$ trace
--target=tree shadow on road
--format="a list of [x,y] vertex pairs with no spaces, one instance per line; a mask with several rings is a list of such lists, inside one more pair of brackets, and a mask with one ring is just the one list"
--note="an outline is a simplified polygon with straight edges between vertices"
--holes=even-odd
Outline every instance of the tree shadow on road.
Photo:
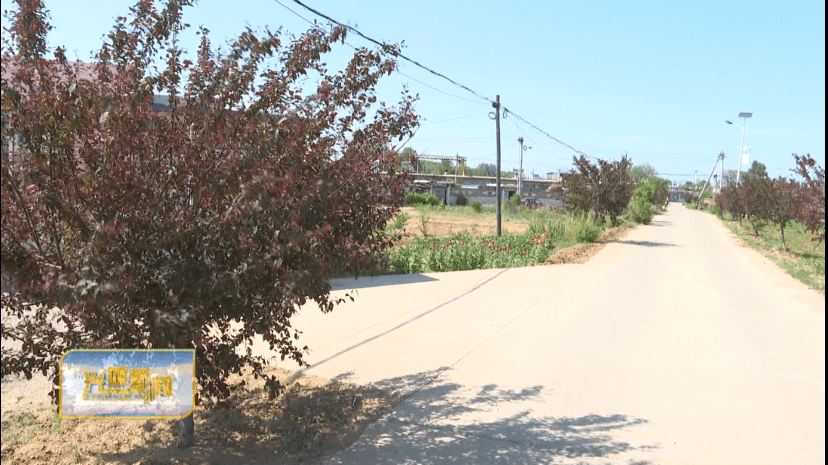
[[[336,382],[314,384],[304,378],[290,387],[282,397],[270,401],[256,382],[234,390],[232,396],[212,410],[196,409],[196,445],[188,450],[174,447],[174,437],[164,429],[165,422],[159,420],[147,421],[142,430],[138,421],[107,424],[85,423],[84,433],[92,433],[87,442],[100,444],[100,448],[80,451],[105,462],[155,464],[180,463],[216,464],[223,463],[254,464],[321,464],[334,457],[343,463],[491,464],[496,463],[596,463],[616,462],[646,464],[640,457],[656,445],[634,445],[614,437],[619,432],[645,424],[646,420],[619,413],[577,416],[544,416],[533,412],[552,394],[541,385],[509,390],[493,384],[473,387],[442,381],[442,375],[449,367],[387,379],[365,386]],[[142,443],[111,451],[111,442],[103,439],[114,427],[132,429]],[[93,433],[92,426],[101,430]]]
[[[501,388],[493,384],[472,388],[434,378],[432,382],[409,395],[389,414],[370,427],[357,443],[339,457],[345,463],[406,463],[431,464],[454,463],[472,464],[485,463],[558,463],[562,460],[575,460],[579,463],[618,461],[643,465],[649,462],[636,456],[658,447],[654,445],[635,445],[613,438],[613,432],[646,424],[646,420],[623,414],[590,414],[578,417],[545,416],[534,413],[534,406],[542,405],[549,394],[541,385],[514,390]],[[376,383],[371,386],[389,388],[406,380],[399,378]],[[423,374],[416,374],[415,378],[422,379]]]
[[420,283],[437,281],[436,278],[414,273],[416,274],[394,274],[384,275],[352,277],[340,277],[331,279],[330,283],[332,290],[349,290],[383,286]]
[[648,247],[676,247],[675,244],[660,242],[646,241],[620,240],[616,243]]

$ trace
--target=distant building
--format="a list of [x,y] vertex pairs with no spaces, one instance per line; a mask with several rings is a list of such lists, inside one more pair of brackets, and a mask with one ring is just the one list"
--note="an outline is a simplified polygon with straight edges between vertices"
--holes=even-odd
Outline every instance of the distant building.
[[[413,186],[423,186],[428,184],[430,191],[446,204],[455,206],[457,195],[461,192],[468,198],[469,202],[478,201],[485,205],[493,205],[497,203],[496,184],[496,177],[478,176],[411,174],[413,180]],[[547,206],[563,206],[561,196],[556,194],[560,186],[559,182],[547,179],[523,179],[522,184],[522,198],[535,198]],[[501,189],[504,202],[517,194],[516,178],[501,178]]]

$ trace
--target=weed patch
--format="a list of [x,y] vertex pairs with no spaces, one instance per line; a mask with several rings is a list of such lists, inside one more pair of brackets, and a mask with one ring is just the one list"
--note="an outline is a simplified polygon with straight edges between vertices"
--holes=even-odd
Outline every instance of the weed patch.
[[[810,240],[815,236],[808,232],[804,224],[795,221],[788,224],[785,230],[786,242],[789,250],[785,251],[783,247],[781,233],[778,227],[774,225],[766,225],[760,228],[758,237],[752,226],[747,226],[737,221],[723,219],[723,224],[727,227],[743,241],[785,270],[788,274],[821,293],[825,294],[825,242],[819,243]],[[716,214],[715,210],[709,213]]]
[[[579,243],[589,243],[597,241],[603,229],[602,225],[595,222],[591,215],[558,215],[548,212],[536,212],[528,211],[528,229],[525,233],[499,236],[493,235],[475,236],[467,232],[442,238],[417,238],[408,246],[400,247],[389,252],[387,258],[387,273],[410,273],[456,271],[479,269],[521,267],[544,263],[549,257],[553,249],[566,247]],[[521,214],[519,209],[515,214]]]

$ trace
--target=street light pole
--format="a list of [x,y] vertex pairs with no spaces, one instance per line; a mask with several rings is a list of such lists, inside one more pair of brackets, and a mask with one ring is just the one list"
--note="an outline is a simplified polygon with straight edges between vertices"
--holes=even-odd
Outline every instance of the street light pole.
[[[737,184],[739,184],[744,146],[744,140],[746,128],[746,119],[752,117],[752,112],[739,112],[738,117],[743,117],[743,125],[741,125],[742,131],[739,153],[737,157]],[[728,124],[735,125],[728,120],[724,120]]]
[[524,139],[521,137],[518,138],[519,146],[519,169],[517,175],[517,191],[518,195],[522,194],[521,188],[522,186],[522,163],[523,147],[523,143]]
[[517,193],[522,196],[522,176],[523,172],[522,165],[523,151],[530,149],[533,147],[528,147],[523,144],[524,139],[521,136],[518,140],[520,147],[519,165],[519,169],[517,177]]

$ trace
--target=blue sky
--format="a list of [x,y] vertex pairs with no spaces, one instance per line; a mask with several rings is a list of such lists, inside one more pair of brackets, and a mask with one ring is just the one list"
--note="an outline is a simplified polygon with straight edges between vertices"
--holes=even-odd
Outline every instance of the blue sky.
[[[649,163],[668,178],[681,181],[709,176],[720,150],[726,152],[725,169],[735,169],[742,129],[724,123],[725,118],[742,125],[737,115],[744,111],[755,113],[747,122],[745,145],[751,147],[751,158],[765,163],[771,176],[788,175],[794,163],[790,153],[810,153],[825,166],[825,7],[823,1],[639,2],[460,1],[416,2],[306,0],[306,4],[377,39],[392,42],[405,41],[404,54],[493,100],[499,93],[503,106],[560,140],[594,157],[617,159],[627,152],[635,163]],[[397,74],[384,80],[378,89],[380,100],[395,102],[404,83],[421,98],[416,110],[425,120],[410,146],[422,153],[466,156],[472,166],[496,161],[495,123],[489,119],[490,104],[405,61]],[[210,28],[213,45],[221,44],[246,26],[279,28],[300,34],[310,25],[275,1],[256,0],[236,3],[208,0],[185,12],[186,22]],[[55,28],[50,34],[50,45],[66,45],[72,57],[86,59],[99,47],[102,35],[111,29],[114,15],[127,13],[131,1],[48,2]],[[525,137],[524,171],[539,173],[570,169],[573,151],[508,116],[502,123],[502,167],[507,171],[518,165],[518,137]],[[306,19],[324,21],[290,0],[279,0]],[[332,69],[351,50],[345,47],[329,59]],[[195,27],[183,43],[193,53],[196,47]],[[356,46],[370,45],[352,32],[347,41]]]

